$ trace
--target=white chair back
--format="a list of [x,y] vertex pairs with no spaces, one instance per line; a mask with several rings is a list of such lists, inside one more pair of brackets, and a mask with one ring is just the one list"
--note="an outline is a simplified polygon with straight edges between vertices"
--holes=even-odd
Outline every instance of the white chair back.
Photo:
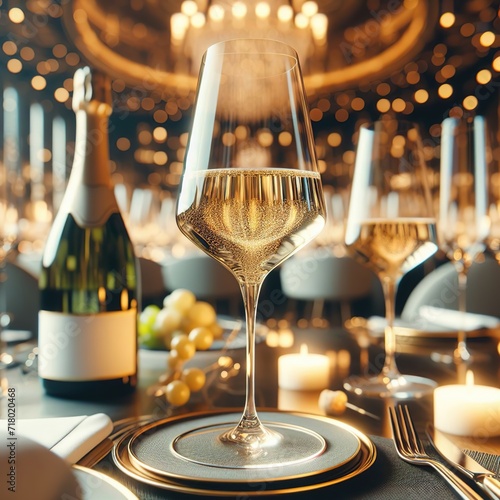
[[328,252],[325,256],[324,252],[312,252],[302,255],[297,255],[281,264],[280,276],[283,293],[289,297],[300,300],[309,300],[322,299],[334,301],[349,301],[369,295],[372,289],[374,274],[350,257],[336,257]]
[[240,298],[241,294],[240,289],[234,276],[224,266],[214,259],[202,253],[195,253],[179,258],[170,257],[164,264],[162,269],[164,282],[168,291],[172,291],[178,288],[184,288],[193,292],[199,300],[209,300],[230,299],[236,297]]
[[[411,321],[418,317],[420,307],[426,305],[447,309],[458,310],[458,274],[452,262],[447,262],[429,273],[417,284],[408,297],[401,313],[403,319]],[[472,264],[468,276],[466,294],[466,310],[470,312],[500,317],[500,295],[497,290],[500,282],[500,266],[493,258],[486,256],[485,261]]]

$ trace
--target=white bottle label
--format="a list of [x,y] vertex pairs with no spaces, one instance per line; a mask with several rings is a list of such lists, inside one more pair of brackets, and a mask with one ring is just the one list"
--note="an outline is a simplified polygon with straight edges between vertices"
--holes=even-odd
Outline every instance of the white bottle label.
[[39,351],[38,360],[40,377],[53,380],[70,381],[113,379],[133,375],[136,371],[136,326],[137,316],[135,308],[128,311],[108,312],[91,315],[74,315],[56,312],[39,311]]

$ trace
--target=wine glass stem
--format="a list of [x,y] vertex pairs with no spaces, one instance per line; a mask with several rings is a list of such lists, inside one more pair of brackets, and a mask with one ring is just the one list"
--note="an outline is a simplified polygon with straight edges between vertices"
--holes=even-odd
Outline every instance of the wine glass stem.
[[396,342],[396,336],[393,328],[395,316],[395,304],[397,289],[397,283],[395,279],[387,276],[382,278],[382,286],[384,295],[386,315],[385,342],[385,358],[384,365],[382,369],[382,375],[386,376],[392,379],[399,377],[399,372],[395,362]]
[[[458,309],[464,318],[460,325],[464,325],[466,310],[466,294],[468,274],[468,267],[464,265],[458,269]],[[465,361],[469,360],[471,356],[467,348],[465,328],[459,328],[457,334],[458,338],[457,347],[454,354],[457,362]]]
[[255,330],[257,306],[258,298],[261,287],[261,283],[242,284],[241,287],[245,308],[247,337],[246,362],[246,398],[244,411],[242,419],[256,426],[260,424],[257,414],[255,402],[255,349],[256,345],[255,338]]
[[246,363],[246,398],[244,411],[237,426],[223,433],[219,438],[224,442],[235,443],[245,448],[249,453],[258,452],[264,447],[273,446],[279,443],[282,439],[282,435],[276,431],[265,427],[261,422],[257,414],[255,402],[255,332],[257,305],[258,298],[261,287],[261,283],[241,283],[240,286],[242,293],[245,307],[247,336]]

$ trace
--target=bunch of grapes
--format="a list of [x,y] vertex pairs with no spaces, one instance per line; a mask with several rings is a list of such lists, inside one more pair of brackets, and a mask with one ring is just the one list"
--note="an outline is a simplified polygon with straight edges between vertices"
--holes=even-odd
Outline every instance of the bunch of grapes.
[[206,350],[210,348],[214,339],[222,337],[223,329],[217,322],[216,312],[212,305],[203,301],[198,301],[191,291],[183,289],[177,289],[165,297],[162,308],[155,305],[150,305],[144,308],[139,317],[139,342],[142,346],[152,349],[169,349],[167,365],[169,370],[164,378],[164,392],[168,402],[174,406],[181,406],[188,402],[191,393],[201,390],[205,384],[206,378],[204,371],[195,367],[183,368],[184,363],[193,357],[197,350]]

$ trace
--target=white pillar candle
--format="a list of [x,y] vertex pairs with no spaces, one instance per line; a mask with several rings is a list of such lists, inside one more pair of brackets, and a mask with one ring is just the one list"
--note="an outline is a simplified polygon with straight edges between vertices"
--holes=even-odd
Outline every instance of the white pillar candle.
[[468,372],[466,384],[447,385],[436,388],[434,392],[434,424],[437,429],[454,435],[484,437],[500,436],[500,389],[488,386],[474,385],[472,372]]
[[288,354],[281,356],[278,360],[278,386],[283,389],[308,391],[321,390],[327,388],[329,384],[329,358],[324,355],[308,353],[307,346],[302,344],[300,353]]

